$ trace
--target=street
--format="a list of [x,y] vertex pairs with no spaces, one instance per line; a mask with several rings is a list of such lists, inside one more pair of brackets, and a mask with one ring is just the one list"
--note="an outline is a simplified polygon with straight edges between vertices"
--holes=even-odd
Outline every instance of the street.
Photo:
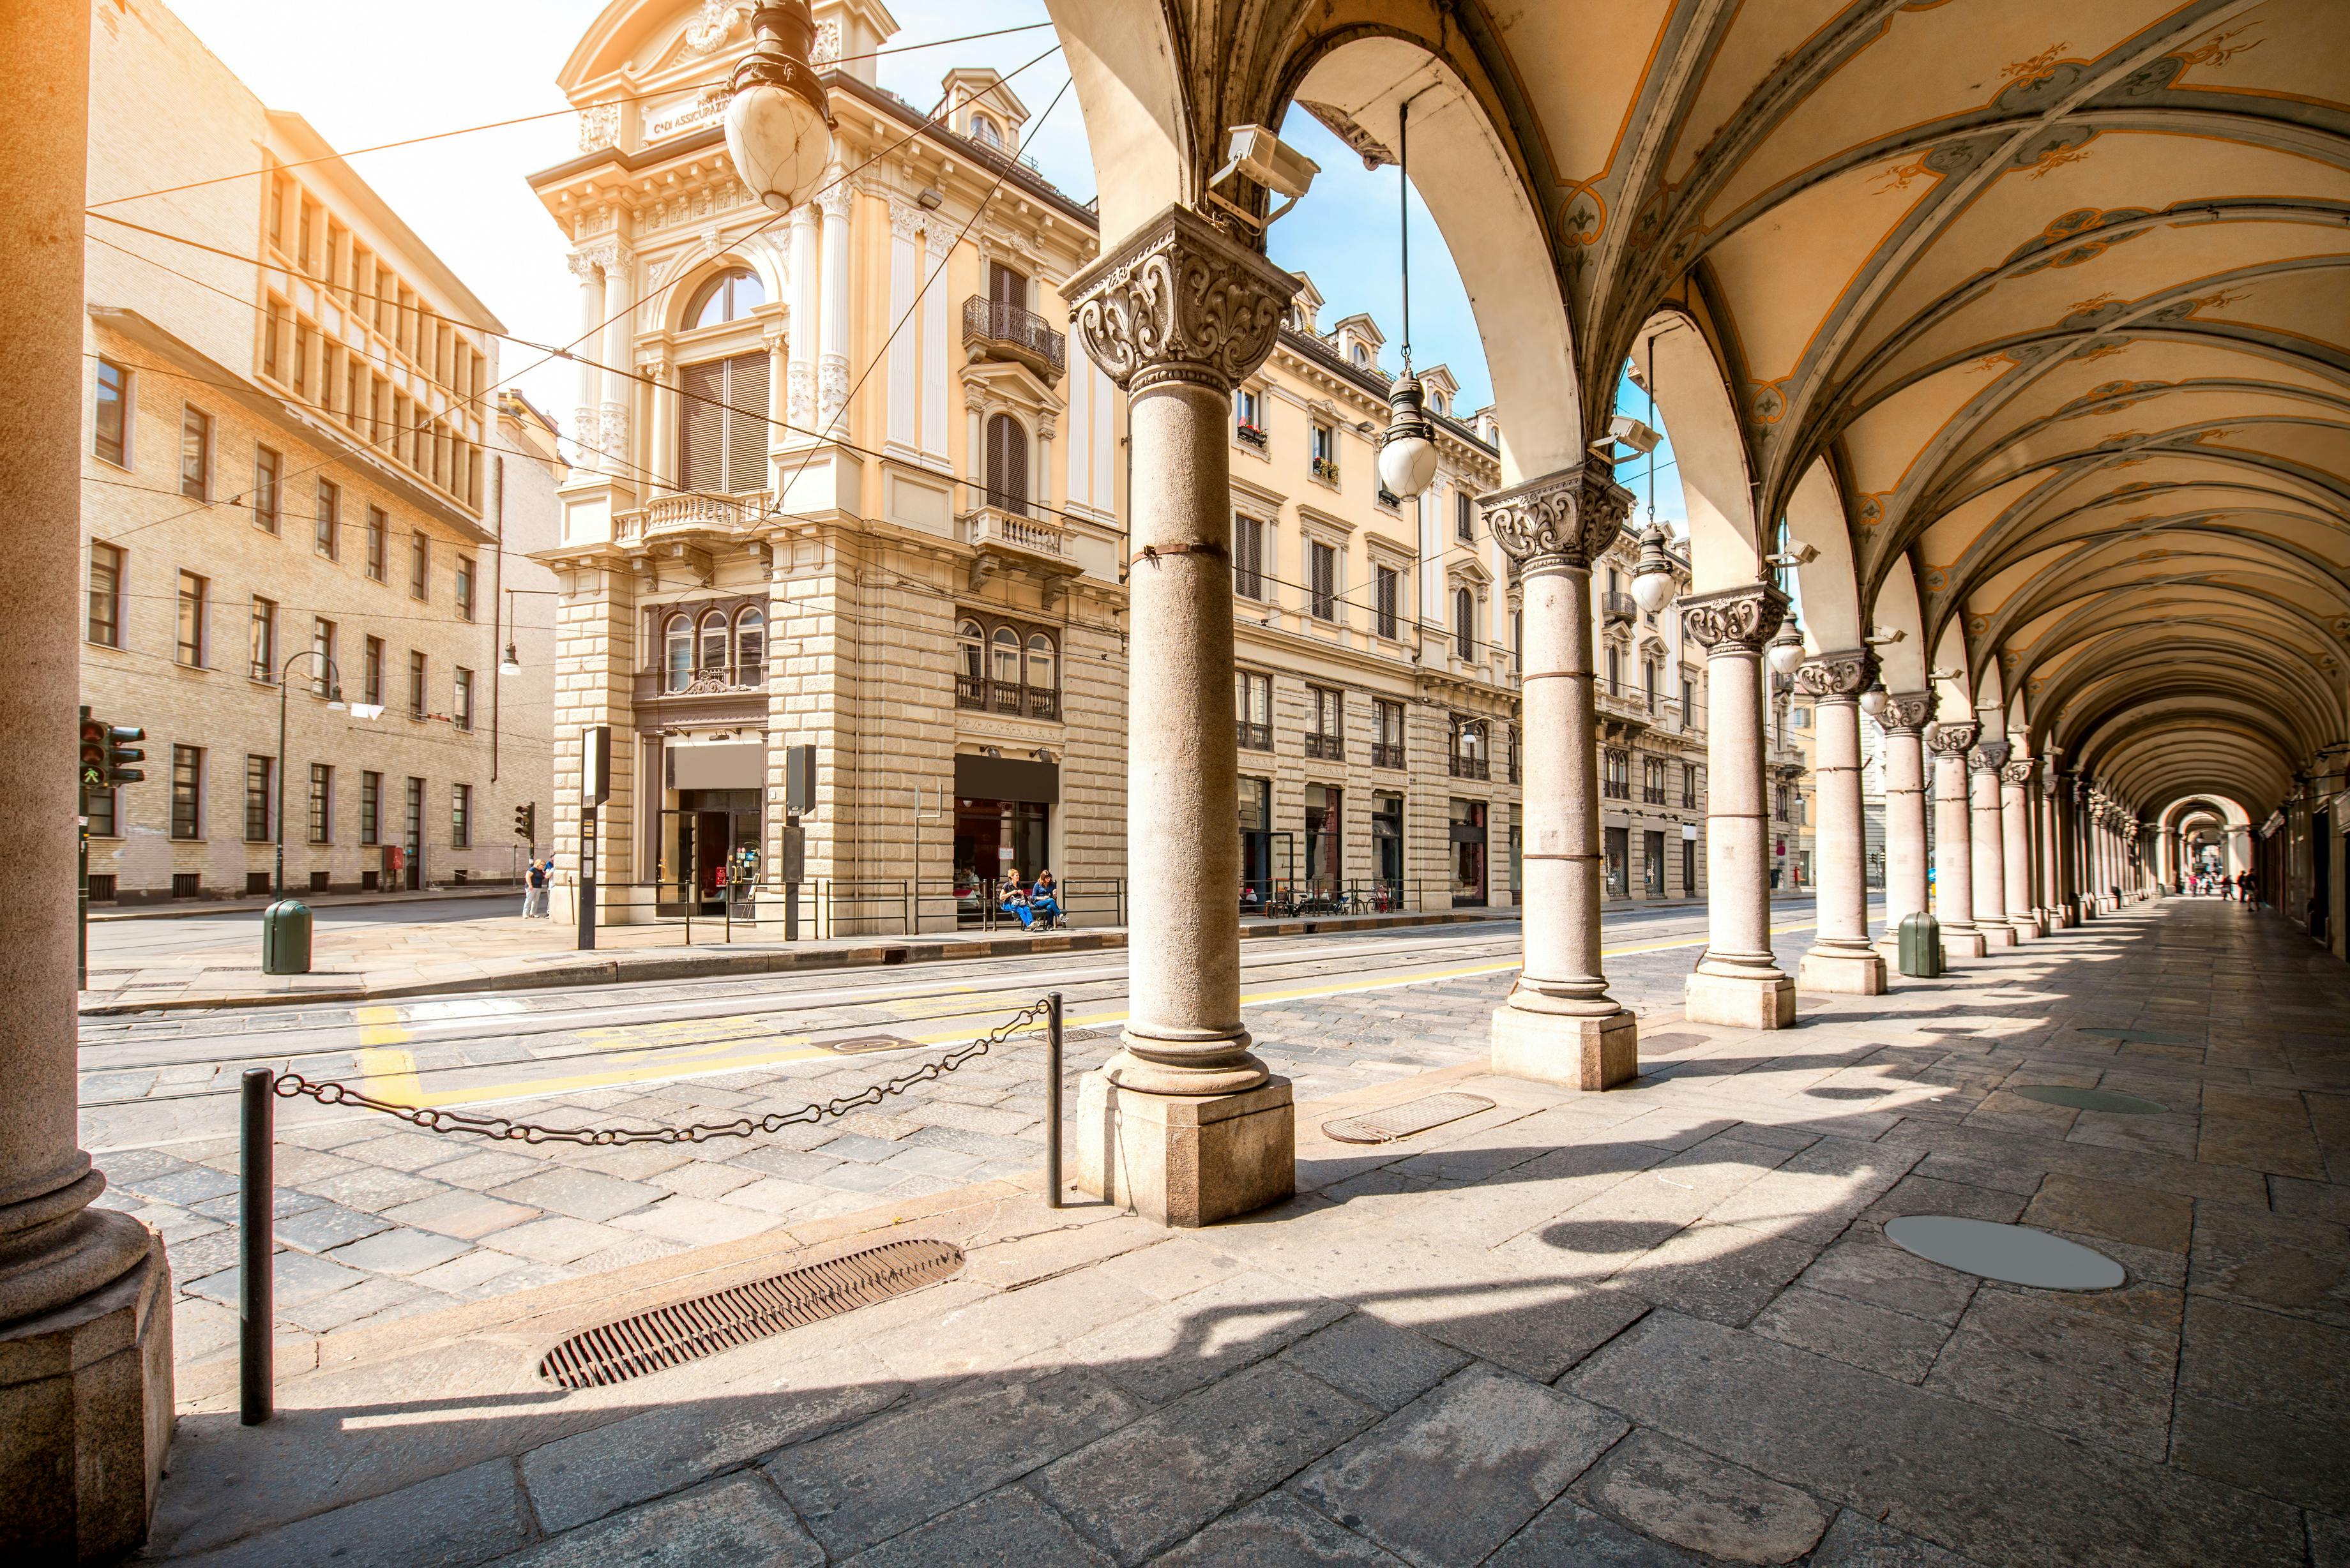
[[[234,1352],[238,1076],[255,1064],[341,1084],[389,1103],[510,1116],[556,1129],[734,1122],[859,1092],[973,1040],[1055,988],[1065,994],[1070,1078],[1110,1054],[1126,1004],[1126,955],[1101,951],[840,971],[442,998],[375,1005],[201,1010],[84,1020],[81,1052],[81,1135],[111,1184],[104,1202],[135,1211],[173,1244],[180,1356],[197,1362]],[[1042,1159],[1044,1043],[1033,1028],[945,1076],[839,1118],[746,1137],[608,1147],[425,1133],[380,1112],[278,1099],[278,1311],[281,1331],[315,1334],[499,1294],[994,1177],[1031,1177]],[[1519,927],[1499,922],[1250,941],[1243,947],[1244,1015],[1261,1054],[1305,1101],[1479,1057],[1519,962]],[[1617,996],[1638,1013],[1672,1012],[1704,937],[1702,909],[1613,912],[1606,920],[1608,969]],[[1774,909],[1782,961],[1792,969],[1812,926],[1807,900]]]

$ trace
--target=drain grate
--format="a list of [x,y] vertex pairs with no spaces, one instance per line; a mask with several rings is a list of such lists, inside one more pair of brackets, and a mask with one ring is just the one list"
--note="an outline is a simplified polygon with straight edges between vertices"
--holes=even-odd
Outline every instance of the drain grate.
[[575,1390],[613,1385],[870,1304],[951,1277],[964,1264],[962,1251],[950,1241],[907,1239],[637,1314],[572,1336],[546,1354],[538,1368],[540,1376],[563,1387]]
[[905,1037],[884,1033],[849,1037],[816,1042],[818,1047],[835,1054],[852,1054],[913,1048],[919,1043]]

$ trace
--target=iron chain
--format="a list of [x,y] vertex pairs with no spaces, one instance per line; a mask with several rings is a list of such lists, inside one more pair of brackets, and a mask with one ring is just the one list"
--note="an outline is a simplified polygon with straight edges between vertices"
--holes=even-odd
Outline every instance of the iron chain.
[[1050,1004],[1040,999],[981,1037],[894,1079],[872,1085],[858,1093],[784,1112],[723,1122],[648,1128],[617,1127],[560,1128],[496,1116],[472,1116],[460,1111],[406,1106],[374,1098],[349,1085],[333,1080],[316,1084],[291,1071],[276,1076],[274,1093],[284,1097],[309,1096],[323,1105],[349,1105],[388,1115],[431,1132],[467,1134],[530,1144],[565,1142],[607,1147],[640,1143],[692,1144],[721,1137],[748,1137],[795,1125],[812,1125],[880,1103],[921,1083],[935,1081],[1047,1016]]

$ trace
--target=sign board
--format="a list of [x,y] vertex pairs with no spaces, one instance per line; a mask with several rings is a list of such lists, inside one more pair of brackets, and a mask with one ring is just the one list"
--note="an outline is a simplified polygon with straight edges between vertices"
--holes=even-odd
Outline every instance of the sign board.
[[816,749],[811,743],[785,747],[785,807],[788,814],[814,810],[816,779]]
[[706,98],[698,92],[647,109],[642,119],[644,142],[650,143],[662,140],[723,121],[732,94],[721,93]]
[[600,805],[608,800],[610,783],[610,726],[598,725],[583,729],[582,764],[582,805],[589,806]]
[[1684,841],[1694,842],[1699,836],[1697,826],[1693,823],[1683,823],[1681,826],[1681,836]]
[[797,886],[805,881],[805,830],[795,825],[785,827],[782,839],[781,880],[787,886]]

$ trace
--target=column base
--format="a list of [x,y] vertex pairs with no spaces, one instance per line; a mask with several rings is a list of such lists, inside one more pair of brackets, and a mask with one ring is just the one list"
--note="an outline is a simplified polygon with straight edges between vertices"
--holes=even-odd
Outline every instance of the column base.
[[2014,940],[2019,943],[2038,940],[2045,934],[2040,920],[2036,915],[2011,916],[2009,923]]
[[13,1500],[0,1512],[0,1557],[22,1563],[88,1563],[117,1561],[145,1540],[174,1419],[171,1278],[163,1241],[151,1236],[148,1254],[132,1269],[91,1294],[47,1314],[0,1328],[0,1493]]
[[1503,1005],[1493,1012],[1491,1065],[1497,1075],[1575,1087],[1586,1091],[1605,1090],[1633,1080],[1638,1075],[1638,1025],[1634,1015],[1622,1010],[1602,1019],[1540,1012]]
[[1726,974],[1699,969],[1686,981],[1684,1015],[1690,1023],[1772,1030],[1794,1027],[1796,1015],[1795,983],[1783,973]]
[[1961,959],[1980,959],[1986,956],[1989,948],[1981,931],[1975,928],[1954,929],[1947,924],[1941,928],[1945,961]]
[[1801,959],[1794,984],[1799,991],[1869,996],[1885,994],[1887,989],[1887,967],[1885,958],[1873,950],[1833,949],[1814,948]]
[[2007,948],[2016,944],[2015,933],[2003,915],[1995,921],[1987,919],[1978,923],[1974,928],[1988,948]]
[[1277,1075],[1247,1091],[1211,1096],[1157,1095],[1118,1086],[1096,1071],[1079,1080],[1076,1182],[1081,1189],[1170,1227],[1195,1228],[1243,1214],[1292,1197],[1296,1189],[1295,1115],[1291,1082]]

